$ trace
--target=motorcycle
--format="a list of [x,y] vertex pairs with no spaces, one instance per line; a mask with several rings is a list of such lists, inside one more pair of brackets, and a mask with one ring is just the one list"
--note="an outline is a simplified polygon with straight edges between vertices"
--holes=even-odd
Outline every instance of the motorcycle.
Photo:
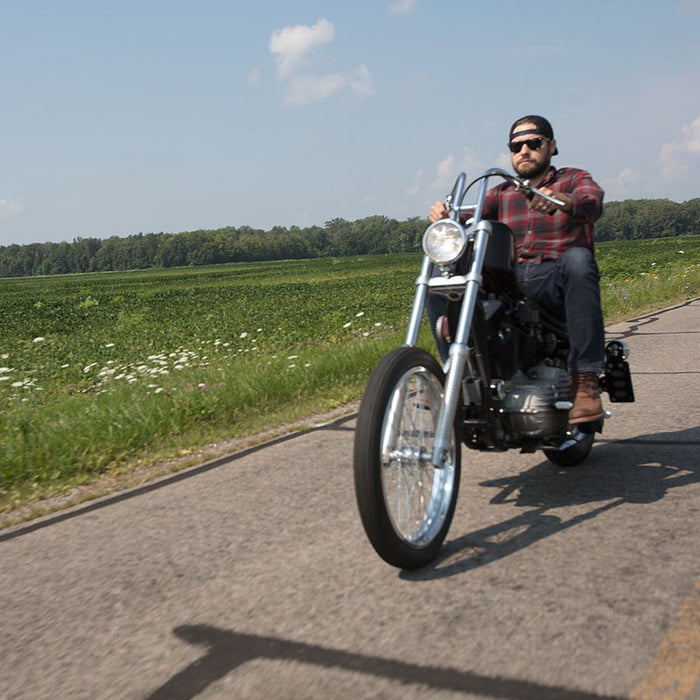
[[[582,464],[592,449],[595,433],[603,430],[603,420],[571,426],[567,421],[571,404],[566,324],[522,296],[516,283],[513,232],[503,223],[482,218],[489,179],[496,177],[508,181],[527,197],[540,196],[560,206],[563,202],[542,193],[527,180],[493,167],[465,187],[466,174],[461,172],[445,202],[450,217],[431,223],[423,237],[424,258],[416,286],[405,342],[385,356],[370,375],[360,404],[354,443],[354,479],[357,504],[366,535],[379,556],[389,564],[406,570],[424,566],[437,557],[453,518],[460,482],[462,445],[477,451],[542,450],[549,461],[562,468]],[[429,293],[442,296],[453,331],[448,354],[440,359],[417,345],[420,326]],[[614,339],[606,344],[606,364],[599,384],[613,402],[634,401],[626,343]],[[475,204],[463,204],[467,191],[479,184]],[[465,212],[473,212],[464,224]]]

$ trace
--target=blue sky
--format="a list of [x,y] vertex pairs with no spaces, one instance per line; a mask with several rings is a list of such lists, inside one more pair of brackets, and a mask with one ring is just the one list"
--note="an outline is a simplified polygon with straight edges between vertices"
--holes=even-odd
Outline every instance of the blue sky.
[[606,199],[666,197],[680,202],[700,195],[700,0],[595,0],[540,3],[433,0],[292,0],[189,0],[0,0],[0,61],[3,66],[0,167],[0,245],[247,225],[261,228],[320,225],[337,216],[351,220],[378,213],[399,219],[426,214],[431,203],[445,194],[460,168],[474,176],[487,167],[509,165],[505,147],[508,128],[515,118],[533,112],[550,118],[561,150],[554,164],[586,168],[606,190]]

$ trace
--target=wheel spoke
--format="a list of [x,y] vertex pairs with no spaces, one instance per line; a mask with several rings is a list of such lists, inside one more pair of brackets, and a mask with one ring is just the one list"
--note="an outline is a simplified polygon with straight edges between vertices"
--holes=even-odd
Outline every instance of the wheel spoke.
[[[403,539],[415,545],[430,540],[441,527],[445,519],[452,494],[453,468],[449,465],[442,469],[436,469],[432,463],[432,451],[438,414],[442,401],[442,387],[434,375],[423,368],[417,367],[406,373],[395,388],[386,420],[382,443],[384,447],[383,458],[383,481],[388,509],[396,530]],[[457,449],[452,443],[451,450]]]
[[357,502],[365,532],[377,553],[391,565],[408,569],[424,566],[436,556],[449,528],[456,502],[461,466],[459,424],[455,421],[448,442],[449,460],[444,468],[436,468],[432,463],[437,422],[443,401],[443,372],[435,358],[422,348],[403,346],[387,353],[370,376],[359,411],[354,442],[354,474]]

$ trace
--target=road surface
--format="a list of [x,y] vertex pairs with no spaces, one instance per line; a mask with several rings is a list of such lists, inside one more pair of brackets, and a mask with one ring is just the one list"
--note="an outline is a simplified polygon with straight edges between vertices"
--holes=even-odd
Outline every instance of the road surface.
[[700,698],[700,482],[700,299],[609,328],[609,337],[625,337],[630,346],[637,403],[607,406],[614,412],[585,467],[563,470],[550,465],[541,454],[483,454],[464,450],[460,500],[441,558],[430,567],[410,574],[388,567],[375,554],[364,536],[355,507],[351,463],[354,415],[152,483],[0,532],[0,698],[489,698],[586,700],[596,698]]

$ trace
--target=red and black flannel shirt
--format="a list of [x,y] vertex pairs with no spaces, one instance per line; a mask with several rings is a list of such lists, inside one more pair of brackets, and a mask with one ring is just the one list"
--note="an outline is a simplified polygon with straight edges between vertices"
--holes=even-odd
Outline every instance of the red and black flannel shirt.
[[528,200],[525,195],[516,191],[513,185],[504,183],[490,190],[485,201],[484,218],[498,220],[509,226],[514,234],[517,262],[540,261],[556,261],[569,247],[585,247],[593,250],[593,224],[601,216],[604,192],[586,171],[573,168],[557,169],[550,165],[549,173],[539,186],[551,188],[555,193],[560,192],[570,195],[573,201],[573,213],[558,211],[552,215],[530,210]]

